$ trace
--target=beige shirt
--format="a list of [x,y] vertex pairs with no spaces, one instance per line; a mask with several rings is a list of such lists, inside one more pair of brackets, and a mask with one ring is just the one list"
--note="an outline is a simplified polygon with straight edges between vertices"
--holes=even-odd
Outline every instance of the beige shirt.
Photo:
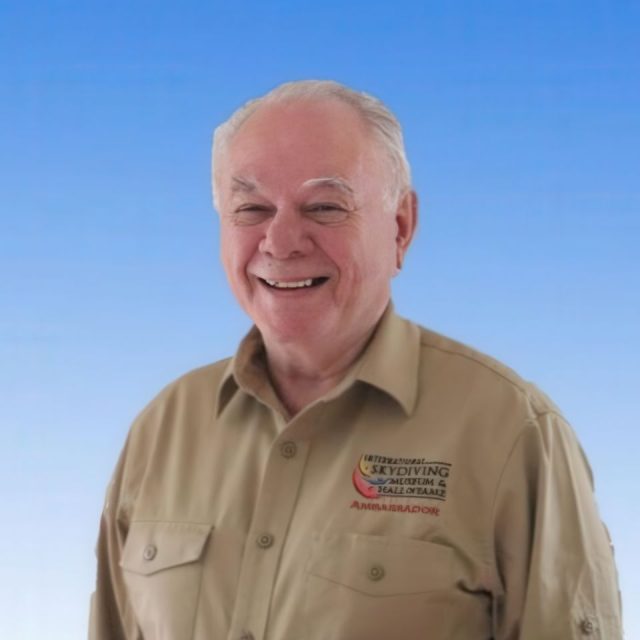
[[364,355],[335,390],[288,420],[265,374],[262,343],[255,328],[245,339],[235,357],[192,372],[167,387],[135,420],[108,492],[98,544],[98,579],[92,602],[91,640],[420,640],[518,640],[617,639],[622,637],[616,573],[609,540],[594,501],[589,467],[570,427],[547,398],[500,363],[400,318],[388,309]]

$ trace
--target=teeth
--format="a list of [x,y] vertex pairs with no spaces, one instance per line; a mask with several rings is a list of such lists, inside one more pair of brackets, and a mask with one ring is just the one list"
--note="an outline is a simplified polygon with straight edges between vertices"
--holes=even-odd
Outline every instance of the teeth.
[[308,287],[312,285],[314,279],[309,279],[293,282],[281,282],[269,279],[265,279],[265,282],[271,286],[277,288],[285,289],[286,288],[299,288]]

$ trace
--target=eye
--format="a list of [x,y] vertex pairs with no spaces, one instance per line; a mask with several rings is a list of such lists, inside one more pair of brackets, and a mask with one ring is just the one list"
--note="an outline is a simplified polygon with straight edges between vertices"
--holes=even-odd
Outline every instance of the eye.
[[330,203],[320,203],[309,206],[310,211],[330,211],[343,209],[338,205]]
[[349,214],[349,210],[343,205],[331,202],[320,202],[307,205],[304,209],[306,215],[321,223],[326,223],[339,222],[345,219]]
[[271,209],[264,205],[249,203],[238,207],[234,210],[231,217],[234,223],[241,226],[258,224],[271,215]]

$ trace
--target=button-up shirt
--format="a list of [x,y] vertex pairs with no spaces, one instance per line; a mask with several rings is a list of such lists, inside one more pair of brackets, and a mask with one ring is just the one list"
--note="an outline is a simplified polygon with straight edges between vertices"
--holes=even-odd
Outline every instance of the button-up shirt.
[[621,639],[620,604],[611,546],[594,501],[590,469],[574,434],[557,409],[542,393],[495,360],[401,318],[388,308],[365,351],[337,387],[290,418],[269,381],[262,338],[254,327],[233,358],[193,371],[167,387],[135,420],[109,488],[97,547],[98,578],[92,601],[91,640],[446,640],[558,640],[596,638]]

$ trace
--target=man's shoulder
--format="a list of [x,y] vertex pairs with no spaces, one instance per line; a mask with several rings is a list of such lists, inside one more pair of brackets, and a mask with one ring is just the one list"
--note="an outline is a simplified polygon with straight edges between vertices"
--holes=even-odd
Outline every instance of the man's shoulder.
[[204,416],[212,413],[216,406],[219,387],[230,365],[231,358],[226,358],[216,362],[195,368],[181,375],[169,383],[157,393],[138,415],[134,422],[133,428],[140,428],[144,425],[157,424],[177,416],[186,414]]
[[486,384],[486,391],[490,394],[492,389],[500,389],[522,397],[529,405],[534,414],[555,413],[560,415],[560,411],[549,397],[534,384],[524,378],[512,368],[495,358],[467,344],[419,325],[420,343],[423,354],[427,360],[437,360],[440,371],[446,368],[454,378],[472,380]]
[[462,342],[424,327],[420,326],[420,343],[423,350],[438,352],[445,359],[450,359],[456,362],[459,366],[477,370],[477,373],[485,372],[490,376],[494,376],[504,380],[518,389],[524,392],[529,384],[515,371],[504,363],[477,349]]
[[221,382],[227,371],[232,358],[228,357],[193,369],[183,374],[168,384],[165,390],[169,390],[175,393],[180,392],[187,393],[200,390],[204,387],[209,388],[213,385],[217,386]]

